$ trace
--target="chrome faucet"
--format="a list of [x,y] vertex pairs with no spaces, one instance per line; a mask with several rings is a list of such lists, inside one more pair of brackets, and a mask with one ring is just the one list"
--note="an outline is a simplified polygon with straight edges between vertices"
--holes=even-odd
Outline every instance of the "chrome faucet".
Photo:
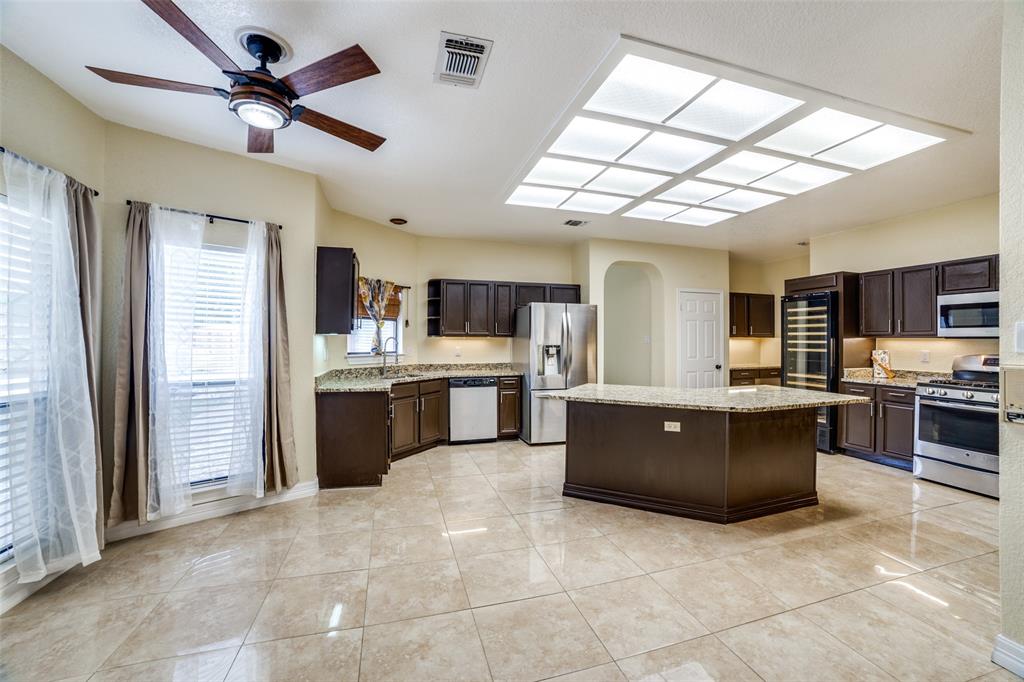
[[389,341],[394,341],[394,356],[395,364],[398,365],[398,341],[396,336],[392,336],[385,340],[383,344],[382,355],[382,360],[381,377],[387,377],[387,347]]

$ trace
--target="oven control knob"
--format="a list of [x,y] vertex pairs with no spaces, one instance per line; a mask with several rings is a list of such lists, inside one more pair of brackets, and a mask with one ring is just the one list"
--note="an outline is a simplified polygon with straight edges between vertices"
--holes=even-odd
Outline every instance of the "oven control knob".
[[944,389],[940,389],[939,391],[939,395],[941,396],[945,396],[947,395],[947,391]]
[[933,388],[926,388],[925,391],[928,395],[932,395],[935,394],[935,389]]
[[965,391],[963,395],[964,398],[970,400],[968,399],[972,399],[975,397],[974,393],[969,391]]

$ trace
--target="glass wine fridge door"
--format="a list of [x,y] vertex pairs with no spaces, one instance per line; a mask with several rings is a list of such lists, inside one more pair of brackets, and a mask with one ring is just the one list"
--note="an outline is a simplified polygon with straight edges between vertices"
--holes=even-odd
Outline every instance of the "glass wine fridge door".
[[783,306],[785,385],[794,388],[828,391],[831,383],[832,341],[830,326],[831,301],[827,296],[817,297],[803,299],[785,300]]

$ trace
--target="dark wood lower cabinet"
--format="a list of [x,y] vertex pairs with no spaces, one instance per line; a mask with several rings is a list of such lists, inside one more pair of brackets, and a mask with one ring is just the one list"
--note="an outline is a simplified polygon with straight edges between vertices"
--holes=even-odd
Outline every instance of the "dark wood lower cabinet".
[[514,438],[519,436],[521,425],[521,383],[519,377],[501,377],[498,382],[498,438]]
[[879,455],[907,460],[913,459],[915,418],[914,401],[914,390],[910,388],[896,388],[844,382],[839,389],[841,393],[864,396],[872,399],[872,403],[843,406],[839,408],[840,420],[840,443],[843,448],[859,453]]

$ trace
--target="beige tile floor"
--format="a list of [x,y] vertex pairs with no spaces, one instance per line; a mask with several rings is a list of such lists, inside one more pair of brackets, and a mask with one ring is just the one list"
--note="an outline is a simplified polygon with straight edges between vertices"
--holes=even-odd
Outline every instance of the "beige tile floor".
[[517,680],[918,680],[1016,680],[989,662],[992,640],[1000,629],[996,501],[912,479],[909,474],[847,457],[818,455],[820,505],[726,527],[560,497],[565,455],[560,446],[531,448],[516,442],[438,449],[396,462],[382,488],[335,491],[113,544],[96,565],[72,570],[0,618],[3,647],[0,680]]

